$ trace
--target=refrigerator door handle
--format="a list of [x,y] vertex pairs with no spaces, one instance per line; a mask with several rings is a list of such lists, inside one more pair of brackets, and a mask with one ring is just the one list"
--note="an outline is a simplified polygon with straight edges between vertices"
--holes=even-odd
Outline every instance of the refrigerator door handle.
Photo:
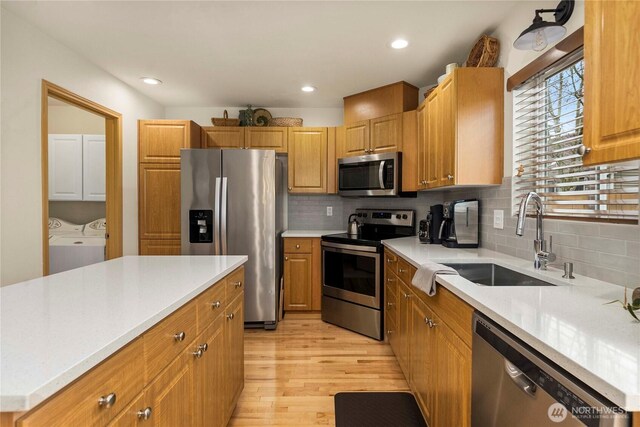
[[220,227],[221,245],[221,255],[227,255],[227,193],[228,185],[226,177],[222,177],[222,186],[220,203],[221,219]]
[[220,248],[220,211],[221,205],[220,201],[221,185],[221,178],[217,177],[215,181],[214,207],[214,233],[213,231],[214,239],[214,255],[221,255]]

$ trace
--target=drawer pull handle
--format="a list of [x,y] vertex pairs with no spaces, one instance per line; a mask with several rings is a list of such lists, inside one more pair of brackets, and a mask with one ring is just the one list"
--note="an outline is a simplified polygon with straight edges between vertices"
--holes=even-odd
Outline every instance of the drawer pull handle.
[[227,315],[227,317],[229,320],[233,320],[234,318],[234,313],[231,313]]
[[438,325],[437,323],[433,322],[433,320],[431,319],[427,319],[428,326],[431,328],[433,328]]
[[203,351],[202,349],[198,349],[198,350],[192,353],[194,357],[198,359],[202,357],[203,353]]
[[216,309],[220,307],[221,306],[221,302],[219,301],[217,301],[211,304],[212,308],[212,309]]
[[409,298],[413,295],[409,294],[403,293],[403,294],[405,298]]
[[137,414],[138,419],[143,420],[149,420],[152,414],[152,410],[151,407],[147,407],[143,409],[138,411]]
[[112,392],[105,396],[101,396],[98,401],[98,405],[101,407],[107,408],[111,408],[116,402],[116,394]]
[[395,305],[394,303],[390,302],[388,302],[387,305],[389,307],[391,307]]
[[392,283],[396,280],[392,278],[391,278],[387,278],[387,281],[391,283]]
[[234,285],[236,288],[240,288],[242,285],[242,281],[236,281],[235,283],[234,281]]
[[400,268],[398,269],[399,273],[404,273],[408,270]]
[[395,262],[396,261],[390,258],[388,258],[387,261],[388,264],[391,264]]
[[389,335],[393,334],[395,332],[392,330],[388,330],[387,333]]
[[300,245],[298,244],[296,244],[296,249],[300,249]]
[[185,332],[181,331],[182,332],[177,333],[174,335],[174,339],[176,342],[180,342],[184,341],[184,340],[186,336]]
[[208,345],[209,344],[205,343],[200,345],[199,344],[198,349],[204,351],[202,352],[206,352],[208,349]]

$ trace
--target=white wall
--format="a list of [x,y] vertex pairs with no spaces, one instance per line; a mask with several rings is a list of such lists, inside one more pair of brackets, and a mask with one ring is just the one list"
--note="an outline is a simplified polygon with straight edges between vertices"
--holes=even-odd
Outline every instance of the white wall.
[[[542,8],[556,8],[558,1],[525,1],[521,2],[514,7],[509,17],[495,31],[492,35],[500,41],[500,54],[497,66],[505,68],[505,110],[504,123],[505,129],[504,140],[505,150],[504,175],[508,177],[513,176],[513,156],[512,152],[513,136],[513,112],[512,93],[506,91],[506,80],[545,52],[525,51],[513,48],[513,43],[523,30],[530,25],[535,15],[534,10]],[[584,1],[576,1],[573,14],[565,26],[567,30],[566,37],[584,25]],[[553,19],[553,14],[542,14],[545,20]],[[555,44],[551,44],[546,50],[550,48]]]
[[[303,126],[312,127],[325,127],[338,126],[343,124],[343,108],[274,108],[264,107],[271,113],[273,117],[294,117],[303,119]],[[247,107],[167,107],[165,112],[167,119],[190,119],[202,126],[212,126],[211,119],[213,117],[222,118],[224,110],[228,110],[229,118],[238,118],[239,111]],[[259,108],[255,106],[251,108]]]
[[164,118],[164,108],[85,59],[5,9],[1,10],[1,117],[2,121],[0,155],[1,178],[0,213],[0,284],[4,285],[40,276],[42,272],[41,186],[40,117],[41,79],[45,79],[121,113],[123,118],[123,233],[125,254],[137,254],[137,119],[150,117]]

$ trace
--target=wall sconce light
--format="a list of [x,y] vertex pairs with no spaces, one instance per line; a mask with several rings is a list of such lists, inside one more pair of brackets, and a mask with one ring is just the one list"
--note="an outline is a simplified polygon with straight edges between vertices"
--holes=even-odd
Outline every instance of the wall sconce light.
[[[544,50],[548,45],[561,39],[566,33],[566,29],[563,25],[568,21],[573,12],[575,0],[562,0],[555,9],[536,9],[532,25],[525,29],[515,41],[513,45],[516,49],[540,51]],[[555,22],[544,21],[540,15],[543,13],[553,13],[555,18]]]

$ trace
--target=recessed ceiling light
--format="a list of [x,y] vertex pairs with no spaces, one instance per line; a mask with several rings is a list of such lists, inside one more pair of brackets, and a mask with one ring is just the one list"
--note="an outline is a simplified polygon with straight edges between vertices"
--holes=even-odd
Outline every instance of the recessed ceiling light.
[[317,89],[315,87],[306,85],[308,86],[304,86],[300,89],[304,92],[313,92]]
[[142,77],[141,80],[145,83],[151,85],[158,85],[162,83],[162,81],[158,79],[150,77]]
[[391,47],[395,49],[402,49],[407,47],[409,43],[408,42],[407,40],[401,39],[396,39],[391,43]]

